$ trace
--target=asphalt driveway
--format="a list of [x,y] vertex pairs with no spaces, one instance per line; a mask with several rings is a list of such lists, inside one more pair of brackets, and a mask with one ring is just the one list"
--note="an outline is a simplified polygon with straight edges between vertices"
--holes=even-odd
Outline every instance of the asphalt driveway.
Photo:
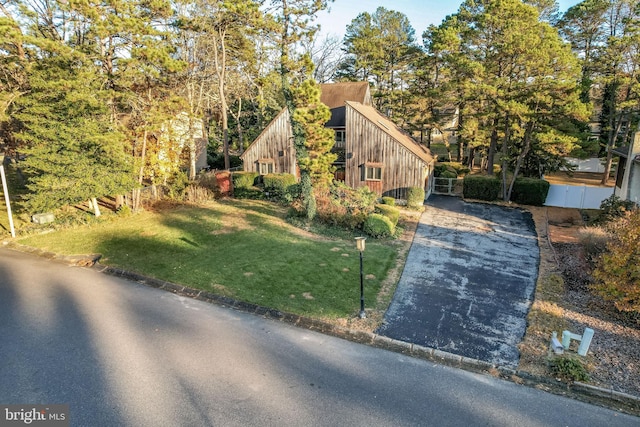
[[523,210],[478,203],[467,203],[456,197],[431,196],[425,206],[396,292],[382,325],[377,331],[380,335],[437,349],[470,358],[489,362],[503,367],[516,368],[519,360],[517,345],[523,337],[526,327],[526,318],[532,299],[538,272],[539,252],[533,218]]

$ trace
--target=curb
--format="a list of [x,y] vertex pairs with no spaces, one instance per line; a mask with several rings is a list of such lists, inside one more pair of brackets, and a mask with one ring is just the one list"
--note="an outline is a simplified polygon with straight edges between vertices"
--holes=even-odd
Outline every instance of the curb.
[[393,339],[370,332],[354,330],[334,325],[323,321],[269,308],[154,278],[122,269],[99,264],[100,254],[64,256],[12,242],[3,241],[4,246],[23,252],[34,254],[56,262],[61,262],[69,265],[90,268],[98,272],[122,278],[155,288],[171,292],[178,295],[287,323],[292,325],[350,341],[459,369],[477,373],[486,374],[516,383],[611,409],[635,416],[640,416],[640,397],[580,382],[566,383],[546,377],[536,375],[526,372],[498,366],[489,362],[473,359],[436,349]]
[[99,272],[131,280],[144,285],[168,291],[173,293],[270,319],[284,322],[292,325],[350,341],[459,369],[477,373],[487,374],[519,384],[543,390],[554,394],[572,398],[636,416],[640,416],[640,397],[579,382],[569,384],[546,377],[536,375],[523,371],[500,367],[489,362],[473,359],[436,349],[393,339],[370,332],[354,330],[338,326],[319,320],[245,302],[153,278],[121,269],[101,265],[97,262],[90,266]]

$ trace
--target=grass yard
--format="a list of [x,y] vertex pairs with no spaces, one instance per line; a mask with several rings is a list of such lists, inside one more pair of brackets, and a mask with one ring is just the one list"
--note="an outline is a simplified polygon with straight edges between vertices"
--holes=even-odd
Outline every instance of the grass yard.
[[[285,209],[267,202],[244,200],[230,200],[199,206],[179,205],[93,223],[89,225],[21,238],[16,242],[65,255],[99,253],[103,255],[101,263],[134,271],[150,276],[288,312],[319,318],[332,319],[352,317],[359,311],[359,254],[352,239],[330,239],[293,227],[284,220]],[[380,303],[378,295],[391,269],[395,267],[398,255],[397,242],[368,240],[364,256],[365,300],[369,309]]]

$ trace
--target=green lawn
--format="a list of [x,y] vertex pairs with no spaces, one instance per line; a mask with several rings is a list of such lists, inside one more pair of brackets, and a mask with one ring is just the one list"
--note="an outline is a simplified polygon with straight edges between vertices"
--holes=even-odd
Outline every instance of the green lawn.
[[[91,225],[62,230],[18,239],[19,243],[66,255],[97,253],[103,254],[101,263],[134,271],[150,276],[232,297],[244,301],[298,314],[329,319],[352,317],[359,309],[359,256],[353,240],[331,239],[309,233],[292,226],[283,219],[284,209],[267,202],[243,200],[212,202],[204,206],[180,206],[97,222]],[[382,283],[396,263],[398,242],[368,240],[364,255],[365,297],[369,309],[375,305]]]

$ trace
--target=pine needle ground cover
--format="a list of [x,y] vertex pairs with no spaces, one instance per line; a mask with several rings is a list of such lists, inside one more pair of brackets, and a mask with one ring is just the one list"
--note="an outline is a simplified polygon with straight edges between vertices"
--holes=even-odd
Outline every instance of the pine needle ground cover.
[[[174,206],[83,226],[19,239],[19,243],[66,255],[102,253],[101,263],[130,270],[146,275],[292,313],[328,319],[350,317],[359,311],[359,256],[354,240],[326,238],[293,227],[284,220],[284,209],[266,202],[235,200],[222,202],[212,202],[203,206]],[[389,242],[368,240],[364,255],[365,299],[373,309],[383,282],[396,262],[397,251]]]

